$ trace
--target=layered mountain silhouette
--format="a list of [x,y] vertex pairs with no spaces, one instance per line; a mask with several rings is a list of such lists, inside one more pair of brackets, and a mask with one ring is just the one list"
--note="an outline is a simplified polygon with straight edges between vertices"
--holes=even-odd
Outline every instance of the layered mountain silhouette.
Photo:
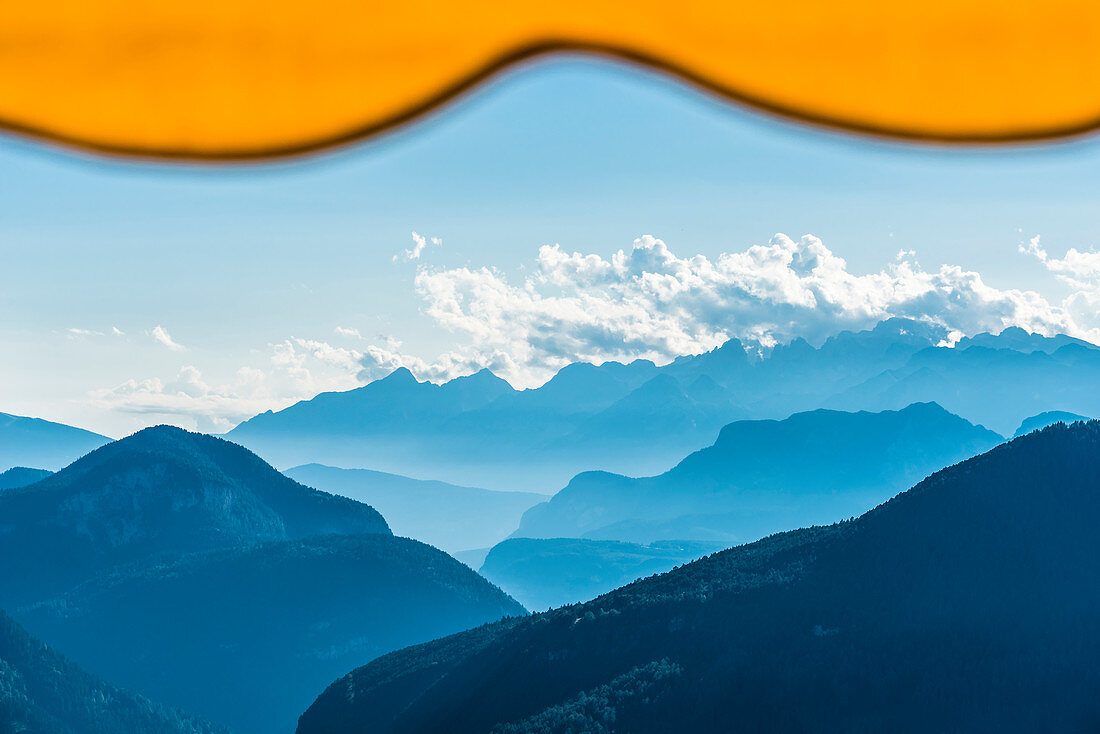
[[161,426],[104,446],[42,481],[0,493],[0,593],[10,613],[37,636],[92,673],[151,698],[195,712],[245,734],[290,731],[298,714],[335,675],[382,653],[525,611],[515,600],[442,551],[414,540],[393,537],[383,517],[369,505],[307,487],[285,476],[242,447],[217,438]]
[[638,479],[601,472],[581,473],[549,501],[526,512],[514,537],[544,538],[581,537],[648,543],[672,537],[719,541],[730,545],[802,525],[823,524],[858,515],[935,470],[985,451],[1003,440],[1001,436],[949,413],[935,403],[922,403],[898,411],[850,413],[822,410],[796,414],[782,421],[739,421],[725,426],[713,446],[695,452],[664,474]]
[[335,682],[300,719],[298,734],[357,732],[487,732],[666,731],[967,732],[1096,731],[1100,725],[1099,674],[1094,657],[1100,643],[1100,536],[1100,421],[1047,427],[942,471],[853,521],[783,533],[718,553],[660,576],[633,583],[588,603],[502,622],[385,656]]
[[51,471],[26,467],[14,467],[3,472],[0,472],[0,490],[16,488],[28,485],[44,479],[52,474]]
[[1048,337],[1013,328],[963,339],[949,348],[950,336],[941,326],[895,317],[861,332],[842,332],[815,346],[800,338],[762,353],[733,339],[708,353],[680,358],[662,367],[648,361],[569,365],[538,389],[516,390],[486,370],[441,385],[419,382],[404,368],[354,391],[323,394],[280,411],[256,416],[231,431],[229,436],[285,467],[314,462],[371,469],[505,490],[554,491],[583,470],[598,470],[637,476],[665,472],[686,454],[712,444],[722,426],[739,419],[782,419],[794,413],[825,407],[840,410],[898,410],[914,402],[937,402],[949,411],[1008,435],[1027,417],[1049,409],[1100,415],[1094,383],[1100,372],[1100,350],[1085,341],[1065,336]]
[[295,718],[332,679],[360,663],[406,645],[424,642],[504,617],[525,615],[523,607],[461,563],[433,547],[412,540],[377,534],[323,536],[187,555],[175,560],[121,569],[86,582],[67,593],[20,610],[24,625],[99,675],[154,698],[190,709],[241,732],[292,731]]
[[0,413],[0,471],[15,467],[40,467],[53,470],[59,469],[92,450],[110,442],[110,438],[85,430],[36,418],[18,416]]
[[227,730],[187,714],[158,705],[143,697],[126,692],[89,674],[29,634],[8,615],[0,611],[0,732],[34,734],[132,734],[136,732],[151,734],[229,734]]
[[[1073,340],[1051,352],[1039,350],[1028,352],[982,346],[965,348],[924,350],[914,355],[901,367],[884,372],[827,400],[825,406],[844,410],[898,408],[913,402],[934,400],[953,412],[1010,435],[1024,419],[1037,413],[1055,410],[1100,416],[1100,391],[1093,389],[1100,379],[1100,350],[1090,344]],[[1053,346],[1068,338],[1054,339]]]
[[345,393],[327,393],[275,413],[264,413],[240,424],[227,437],[273,458],[277,465],[320,463],[357,468],[365,467],[405,475],[429,476],[478,484],[492,489],[549,491],[557,483],[545,475],[569,476],[561,465],[583,467],[591,449],[585,445],[583,458],[545,449],[547,445],[568,435],[586,419],[606,409],[657,373],[652,362],[639,361],[631,364],[569,365],[539,390],[516,391],[487,370],[440,385],[417,381],[406,368],[365,386]]
[[517,526],[523,513],[532,506],[547,499],[546,495],[520,492],[505,492],[458,486],[436,481],[418,480],[377,471],[358,469],[344,469],[309,463],[283,472],[296,481],[369,504],[383,514],[395,534],[414,538],[449,552],[462,551],[489,547],[510,535]]
[[748,412],[736,404],[731,393],[705,374],[688,383],[667,373],[660,373],[598,413],[581,421],[577,427],[564,436],[551,442],[549,450],[566,452],[571,456],[590,456],[592,461],[599,463],[601,455],[609,450],[618,454],[631,451],[643,446],[660,445],[662,454],[689,452],[712,438],[721,426],[736,418],[744,417]]
[[480,574],[504,590],[531,610],[542,610],[588,600],[640,578],[668,571],[678,565],[694,560],[725,547],[712,542],[686,541],[661,541],[645,545],[632,543],[569,538],[538,539],[512,538],[499,543],[490,550],[479,570]]

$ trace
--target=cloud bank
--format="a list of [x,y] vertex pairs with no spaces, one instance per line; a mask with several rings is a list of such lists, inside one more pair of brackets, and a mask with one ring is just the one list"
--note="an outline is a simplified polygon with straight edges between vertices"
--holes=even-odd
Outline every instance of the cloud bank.
[[159,378],[129,379],[118,385],[92,392],[89,397],[92,405],[98,408],[148,416],[152,420],[165,420],[199,430],[210,432],[226,431],[242,420],[269,409],[277,410],[327,390],[349,390],[361,384],[357,376],[363,352],[335,347],[323,342],[295,338],[268,345],[268,359],[261,367],[245,366],[238,369],[232,379],[221,384],[210,384],[195,365],[183,365],[173,379],[163,380]]
[[929,321],[965,336],[1015,326],[1046,334],[1061,333],[1100,341],[1100,253],[1070,250],[1063,259],[1050,258],[1036,240],[1021,249],[1033,255],[1075,291],[1057,304],[1034,291],[999,289],[986,283],[979,273],[946,264],[930,271],[921,267],[913,251],[903,251],[876,273],[856,274],[818,238],[808,235],[796,240],[779,233],[767,243],[709,258],[702,255],[679,257],[661,240],[647,235],[609,257],[565,251],[558,245],[540,247],[532,274],[516,282],[491,268],[419,269],[414,284],[424,302],[424,313],[456,335],[460,346],[428,364],[383,347],[368,349],[362,362],[365,375],[376,376],[395,366],[406,366],[427,379],[448,376],[487,366],[519,386],[536,386],[569,362],[644,359],[666,362],[680,355],[704,352],[733,337],[763,349],[799,336],[816,344],[840,330],[869,328],[882,319],[897,316]]

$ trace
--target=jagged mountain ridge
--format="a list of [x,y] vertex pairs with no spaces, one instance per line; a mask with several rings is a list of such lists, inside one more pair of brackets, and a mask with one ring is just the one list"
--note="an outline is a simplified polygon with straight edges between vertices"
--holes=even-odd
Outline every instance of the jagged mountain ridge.
[[1091,345],[1074,340],[1051,351],[1036,350],[1029,352],[983,346],[971,346],[962,350],[932,349],[916,353],[901,366],[878,375],[828,399],[824,407],[846,410],[875,409],[896,409],[913,402],[935,400],[949,410],[1009,435],[1024,419],[1037,413],[1055,410],[1090,415],[1100,414],[1100,391],[1093,389],[1100,379],[1100,350]]
[[[661,367],[647,361],[568,365],[541,388],[516,391],[484,370],[463,380],[471,382],[461,391],[454,381],[441,386],[417,382],[406,369],[347,393],[327,393],[279,412],[261,414],[235,428],[228,436],[286,466],[315,462],[347,467],[361,467],[496,489],[553,492],[578,472],[593,469],[638,476],[666,471],[688,452],[710,445],[724,424],[746,418],[776,419],[825,406],[844,411],[900,409],[913,402],[936,402],[966,418],[1008,434],[1028,415],[1050,409],[1092,411],[1092,382],[1059,366],[1073,349],[1091,353],[1077,361],[1100,360],[1100,350],[1076,338],[1033,335],[1016,328],[966,339],[947,349],[948,331],[935,325],[895,317],[862,332],[840,332],[816,347],[800,339],[776,347],[763,356],[751,354],[735,339],[708,353],[681,358]],[[1006,361],[996,354],[1027,356],[1036,351],[1040,357],[1006,368],[997,394],[985,397],[980,372],[966,365],[983,360]],[[1015,393],[1037,377],[1057,390],[1027,398],[1026,413]],[[919,381],[930,370],[950,373],[953,380]]]

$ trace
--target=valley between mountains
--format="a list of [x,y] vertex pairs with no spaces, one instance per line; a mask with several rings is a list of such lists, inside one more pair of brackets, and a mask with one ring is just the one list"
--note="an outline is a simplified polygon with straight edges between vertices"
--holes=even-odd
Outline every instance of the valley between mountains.
[[157,425],[118,440],[38,418],[0,415],[0,728],[1,732],[238,734],[656,732],[1096,731],[1100,724],[1095,650],[1100,649],[1100,421],[1100,348],[1082,340],[1010,329],[948,343],[942,328],[893,318],[865,332],[842,332],[816,346],[798,340],[759,354],[736,342],[661,366],[646,362],[569,365],[538,389],[517,390],[487,370],[437,386],[402,369],[353,391],[330,393],[251,418],[221,437]]

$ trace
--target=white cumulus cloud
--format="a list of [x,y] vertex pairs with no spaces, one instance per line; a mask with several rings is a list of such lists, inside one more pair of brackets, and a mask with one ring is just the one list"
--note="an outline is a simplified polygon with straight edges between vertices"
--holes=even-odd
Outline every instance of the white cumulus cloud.
[[89,329],[71,327],[66,330],[70,338],[98,336],[103,336],[103,332]]
[[128,413],[144,414],[205,431],[225,431],[242,419],[267,409],[272,404],[272,396],[264,388],[265,374],[242,367],[233,382],[219,386],[213,386],[204,381],[198,368],[186,364],[172,380],[164,381],[158,378],[130,379],[112,388],[94,391],[89,395],[92,406]]
[[168,331],[163,327],[159,325],[154,327],[150,333],[153,339],[158,343],[173,351],[182,351],[186,348],[174,341]]
[[537,385],[568,362],[648,358],[658,362],[708,350],[733,337],[765,348],[800,336],[816,343],[839,330],[869,328],[882,319],[898,316],[934,322],[962,335],[1014,326],[1047,334],[1060,332],[1097,340],[1100,336],[1100,325],[1087,317],[1094,305],[1094,253],[1069,252],[1063,260],[1044,259],[1047,267],[1077,279],[1081,289],[1063,303],[1053,303],[1034,290],[1001,289],[986,283],[979,273],[949,264],[926,270],[905,250],[877,271],[859,274],[850,271],[845,260],[811,234],[796,240],[778,233],[770,241],[710,258],[702,255],[680,256],[659,239],[646,235],[610,256],[567,251],[557,245],[540,247],[531,274],[515,281],[492,268],[419,269],[414,283],[425,304],[424,312],[459,338],[455,348],[418,372],[415,359],[383,347],[366,350],[365,366],[402,364],[425,378],[488,366],[519,386]]
[[1074,324],[1085,331],[1084,336],[1100,332],[1100,251],[1093,250],[1083,251],[1071,247],[1062,258],[1051,257],[1041,242],[1041,238],[1037,235],[1019,247],[1021,251],[1033,255],[1057,278],[1072,290],[1062,305]]
[[346,390],[359,386],[358,374],[363,368],[358,364],[364,353],[331,346],[323,342],[293,338],[269,346],[267,364],[260,367],[242,366],[228,379],[216,381],[206,379],[195,365],[183,365],[172,379],[132,378],[110,388],[91,391],[88,403],[98,408],[149,416],[151,420],[164,421],[203,431],[226,431],[242,420],[269,409],[281,409],[299,400],[312,398],[321,391]]
[[[442,245],[442,239],[438,237],[428,237],[420,235],[416,231],[412,231],[411,236],[413,240],[413,247],[409,249],[404,250],[403,255],[404,259],[411,261],[420,259],[422,254],[429,245],[438,247]],[[396,255],[392,258],[395,262],[400,258]]]

